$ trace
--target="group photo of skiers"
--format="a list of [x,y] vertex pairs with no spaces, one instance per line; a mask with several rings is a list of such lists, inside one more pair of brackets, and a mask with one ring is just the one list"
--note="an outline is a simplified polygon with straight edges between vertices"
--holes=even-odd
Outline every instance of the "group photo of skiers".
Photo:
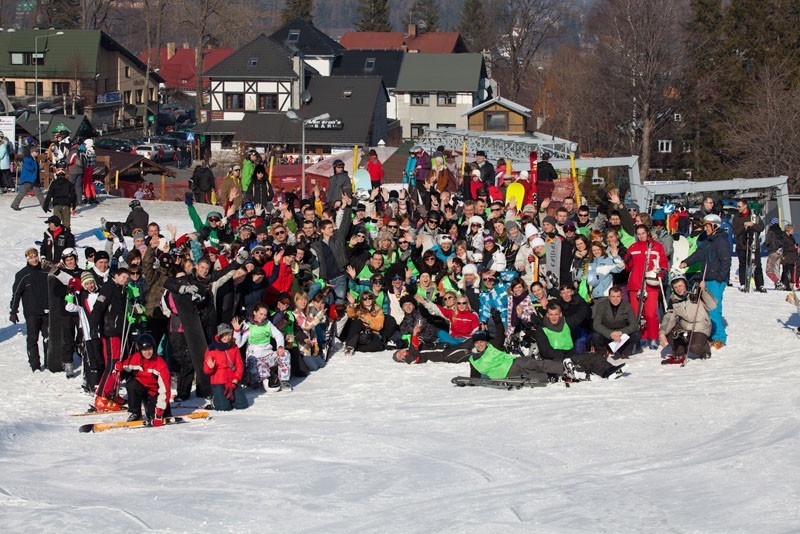
[[[246,409],[265,390],[293,391],[293,377],[308,376],[341,358],[364,357],[387,350],[395,362],[418,365],[427,362],[469,363],[473,382],[520,380],[536,385],[622,376],[626,359],[636,356],[660,358],[664,364],[684,364],[687,358],[707,358],[727,345],[724,294],[730,284],[732,254],[739,255],[739,289],[765,291],[761,262],[762,233],[767,255],[767,276],[779,291],[797,286],[797,249],[792,226],[773,219],[766,225],[755,206],[741,199],[729,226],[722,218],[721,201],[708,197],[694,214],[668,203],[645,213],[614,186],[596,192],[587,203],[569,195],[556,201],[541,192],[558,176],[543,156],[537,174],[505,172],[504,160],[491,164],[481,152],[461,178],[442,171],[443,146],[431,153],[414,146],[400,187],[385,187],[379,160],[370,157],[371,189],[357,189],[339,159],[326,192],[315,186],[308,197],[275,192],[256,153],[231,167],[214,196],[200,182],[184,198],[185,224],[160,226],[134,198],[124,221],[101,220],[103,249],[78,248],[68,220],[77,203],[76,190],[51,185],[43,206],[58,208],[45,222],[40,246],[29,248],[14,281],[10,321],[26,323],[28,361],[33,372],[43,369],[81,379],[96,411],[129,411],[129,419],[161,424],[172,404],[199,398],[207,409]],[[206,212],[212,196],[220,203]]]

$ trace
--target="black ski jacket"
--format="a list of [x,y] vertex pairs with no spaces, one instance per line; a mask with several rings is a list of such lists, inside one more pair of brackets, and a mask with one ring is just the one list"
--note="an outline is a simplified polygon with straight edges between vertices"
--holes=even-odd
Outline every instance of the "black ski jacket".
[[89,321],[92,329],[93,336],[102,337],[121,337],[123,332],[123,327],[126,319],[125,315],[126,307],[126,287],[118,285],[115,281],[111,281],[100,290],[95,306],[92,311]]
[[20,301],[22,303],[25,316],[43,315],[48,313],[49,306],[48,299],[48,286],[47,282],[48,272],[42,268],[40,264],[36,266],[27,265],[17,272],[12,288],[12,297],[10,305],[10,311],[13,315],[18,313]]
[[44,205],[45,210],[51,209],[51,206],[68,206],[74,210],[77,203],[77,199],[75,191],[75,185],[62,175],[56,178],[49,186]]

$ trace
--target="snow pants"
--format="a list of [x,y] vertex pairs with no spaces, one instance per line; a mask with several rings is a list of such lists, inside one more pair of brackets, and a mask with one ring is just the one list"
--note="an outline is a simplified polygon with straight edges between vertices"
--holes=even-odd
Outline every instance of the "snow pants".
[[120,360],[121,352],[121,337],[103,337],[102,341],[105,369],[98,385],[97,394],[99,396],[111,400],[117,395],[119,388],[119,376],[118,372],[114,370],[114,364]]
[[31,315],[25,317],[26,329],[27,331],[26,336],[27,352],[29,364],[33,372],[41,368],[41,362],[39,348],[39,337],[41,333],[44,349],[44,353],[47,354],[48,334],[48,315]]
[[540,360],[530,357],[519,357],[514,360],[506,376],[509,377],[517,377],[521,376],[534,381],[543,382],[548,382],[548,375],[562,376],[563,372],[563,363],[552,360]]
[[218,411],[230,411],[234,409],[245,409],[249,406],[243,387],[240,385],[235,388],[233,392],[234,397],[233,402],[225,396],[225,385],[221,384],[211,384],[214,409]]
[[780,280],[779,271],[779,267],[781,258],[781,254],[777,251],[769,253],[767,260],[766,267],[766,274],[769,279],[776,285]]
[[172,359],[178,365],[177,379],[176,396],[185,399],[190,397],[194,379],[195,371],[191,356],[190,356],[184,333],[180,332],[170,332],[169,337]]
[[727,342],[727,337],[724,320],[722,315],[723,303],[723,297],[724,291],[727,286],[727,282],[712,281],[706,280],[706,288],[715,298],[717,302],[717,306],[708,312],[712,323],[711,341],[716,341]]
[[597,375],[606,379],[617,367],[609,363],[607,359],[599,354],[593,353],[587,353],[585,354],[576,354],[571,357],[572,361],[582,370],[585,372]]
[[105,371],[105,360],[103,354],[102,341],[99,339],[84,340],[85,359],[84,364],[84,375],[86,386],[90,391],[94,391],[98,385],[102,376]]
[[[142,409],[144,409],[146,419],[150,420],[154,419],[155,415],[158,393],[152,394],[135,378],[130,378],[126,383],[126,388],[128,395],[128,412],[142,417]],[[171,417],[171,411],[168,401],[167,406],[164,412],[164,417]]]
[[31,182],[20,184],[20,188],[18,193],[11,204],[12,209],[18,209],[21,202],[31,190],[33,192],[39,202],[41,207],[44,207],[45,198],[42,191],[41,187]]
[[[646,340],[657,340],[659,336],[659,330],[658,309],[660,298],[660,291],[659,286],[652,286],[646,285],[646,298],[644,302],[643,317],[645,320],[645,324],[642,330],[642,338]],[[637,297],[638,291],[629,290],[629,297],[634,313],[638,314],[640,303]]]
[[667,334],[667,339],[670,344],[672,352],[676,356],[682,356],[687,354],[687,347],[690,353],[703,357],[710,354],[710,347],[708,341],[708,337],[705,333],[697,332],[692,333],[684,330],[676,326],[672,331]]
[[272,368],[277,368],[279,381],[287,381],[290,379],[290,354],[288,350],[284,350],[283,355],[279,356],[277,352],[272,350],[270,345],[263,346],[249,345],[248,347],[246,363],[246,369],[250,375],[253,382],[262,381],[268,379]]

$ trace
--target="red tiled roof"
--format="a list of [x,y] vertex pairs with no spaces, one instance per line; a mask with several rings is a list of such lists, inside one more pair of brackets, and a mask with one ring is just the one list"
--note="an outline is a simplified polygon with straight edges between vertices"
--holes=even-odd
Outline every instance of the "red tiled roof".
[[[167,60],[167,48],[161,48],[159,52],[160,56],[160,69],[159,74],[164,78],[166,87],[184,90],[194,91],[196,87],[195,74],[195,49],[176,48],[174,56]],[[203,65],[204,73],[212,67],[233,54],[235,50],[231,48],[214,48],[204,52]],[[144,51],[139,56],[140,61],[147,62],[148,52]],[[203,81],[203,89],[209,88],[209,81],[206,77]],[[153,58],[156,51],[153,49]]]
[[417,51],[423,53],[453,53],[459,51],[460,34],[456,32],[437,32],[425,33],[412,38],[401,32],[346,32],[340,40],[340,44],[348,49],[403,50],[404,43],[409,51]]

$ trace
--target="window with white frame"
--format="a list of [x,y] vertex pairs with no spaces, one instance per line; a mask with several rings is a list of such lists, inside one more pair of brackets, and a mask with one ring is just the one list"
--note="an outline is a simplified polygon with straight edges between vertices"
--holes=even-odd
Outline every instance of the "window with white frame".
[[372,72],[374,69],[376,61],[375,58],[368,58],[365,60],[364,71],[367,72]]
[[429,106],[430,102],[430,93],[411,93],[411,106]]
[[456,93],[448,92],[438,92],[437,95],[437,106],[456,106]]
[[675,113],[673,117],[674,121],[677,122],[682,122],[682,115],[679,113]]
[[658,143],[658,149],[659,153],[672,153],[672,145],[673,141],[671,140],[659,140]]

